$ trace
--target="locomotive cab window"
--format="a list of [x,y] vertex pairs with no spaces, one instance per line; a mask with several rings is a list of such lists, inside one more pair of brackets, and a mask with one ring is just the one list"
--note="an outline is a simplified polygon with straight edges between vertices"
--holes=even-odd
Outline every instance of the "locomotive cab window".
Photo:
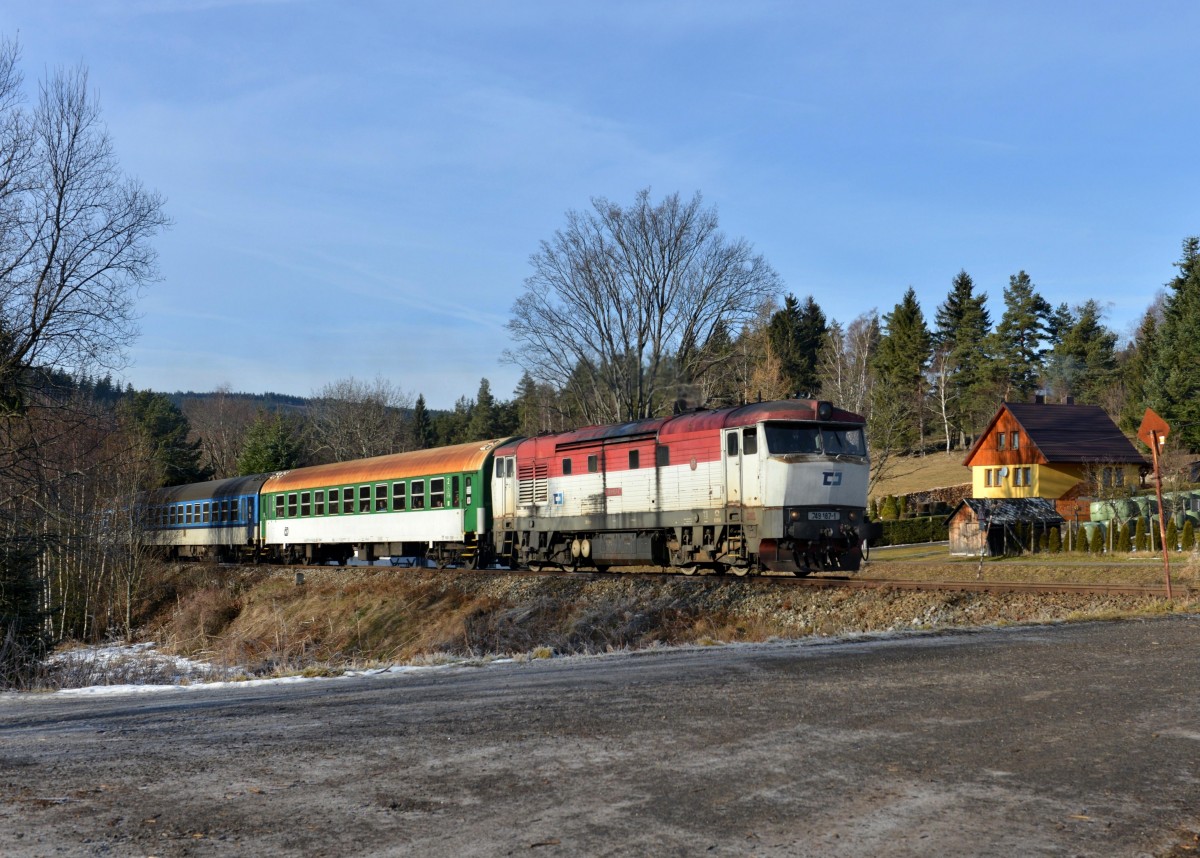
[[430,508],[442,508],[445,506],[444,497],[444,492],[445,482],[444,478],[431,478],[430,483],[429,494]]
[[562,471],[564,475],[570,475],[572,472],[572,460],[569,458],[564,458],[562,461]]
[[739,455],[739,445],[738,434],[735,430],[727,433],[726,438],[726,450],[727,456],[733,457]]
[[406,507],[406,494],[405,483],[401,482],[392,483],[392,509],[395,511],[403,511]]
[[751,427],[743,430],[743,437],[742,441],[743,447],[743,453],[746,455],[757,455],[757,428]]
[[665,445],[660,445],[656,447],[656,466],[661,467],[667,467],[670,463],[670,448]]
[[635,449],[628,452],[628,463],[630,469],[639,469],[639,451]]
[[598,456],[593,454],[587,457],[587,467],[588,473],[598,473]]
[[425,484],[424,480],[413,480],[411,484],[411,490],[410,497],[411,509],[416,510],[425,508]]

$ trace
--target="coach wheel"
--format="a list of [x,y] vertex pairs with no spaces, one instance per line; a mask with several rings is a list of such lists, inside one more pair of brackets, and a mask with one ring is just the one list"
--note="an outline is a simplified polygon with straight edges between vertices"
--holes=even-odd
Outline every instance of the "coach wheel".
[[729,566],[726,571],[738,577],[743,577],[747,575],[749,571],[749,566]]
[[697,566],[695,564],[691,564],[680,567],[681,573],[686,576],[691,576],[695,574],[697,570]]

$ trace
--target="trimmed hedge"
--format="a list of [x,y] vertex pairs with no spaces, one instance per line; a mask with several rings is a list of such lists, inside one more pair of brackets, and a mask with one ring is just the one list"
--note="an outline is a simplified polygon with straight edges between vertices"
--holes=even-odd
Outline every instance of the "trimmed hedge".
[[948,540],[948,524],[943,516],[891,520],[885,520],[881,522],[883,533],[880,539],[874,542],[875,545],[897,545],[943,541]]

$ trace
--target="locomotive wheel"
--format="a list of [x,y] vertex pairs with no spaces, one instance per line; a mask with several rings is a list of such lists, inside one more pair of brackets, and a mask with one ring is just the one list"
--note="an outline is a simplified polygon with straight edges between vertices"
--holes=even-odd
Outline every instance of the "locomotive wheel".
[[694,564],[679,567],[679,571],[686,576],[691,576],[695,574],[697,570],[697,566]]
[[749,567],[745,566],[731,566],[727,568],[727,572],[738,577],[743,577],[747,575],[749,571]]

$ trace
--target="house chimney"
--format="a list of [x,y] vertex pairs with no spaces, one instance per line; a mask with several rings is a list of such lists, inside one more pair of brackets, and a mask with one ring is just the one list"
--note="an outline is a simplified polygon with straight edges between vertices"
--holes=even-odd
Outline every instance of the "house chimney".
[[1045,404],[1045,398],[1044,394],[1035,394],[1034,403],[1040,405]]

